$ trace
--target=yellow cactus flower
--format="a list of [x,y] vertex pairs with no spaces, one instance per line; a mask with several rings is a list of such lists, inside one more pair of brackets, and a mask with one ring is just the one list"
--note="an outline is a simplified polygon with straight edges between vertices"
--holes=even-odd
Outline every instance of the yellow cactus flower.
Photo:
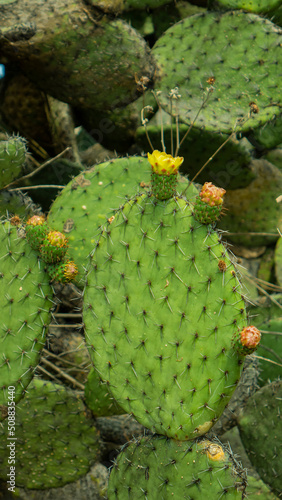
[[177,174],[178,170],[184,159],[183,157],[175,157],[175,158],[171,155],[164,152],[161,152],[155,149],[152,154],[148,153],[148,159],[152,167],[153,172],[160,175],[168,175]]

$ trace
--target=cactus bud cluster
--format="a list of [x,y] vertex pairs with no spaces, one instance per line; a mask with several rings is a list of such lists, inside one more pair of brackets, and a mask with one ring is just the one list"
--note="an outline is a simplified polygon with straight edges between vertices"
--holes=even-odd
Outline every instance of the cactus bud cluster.
[[64,261],[68,248],[68,240],[64,234],[58,231],[51,230],[47,224],[45,217],[34,215],[27,220],[25,230],[26,234],[26,238],[32,249],[38,251],[43,262],[48,265],[47,269],[52,281],[56,281],[64,283],[72,281],[78,273],[77,265],[72,261],[68,260]]

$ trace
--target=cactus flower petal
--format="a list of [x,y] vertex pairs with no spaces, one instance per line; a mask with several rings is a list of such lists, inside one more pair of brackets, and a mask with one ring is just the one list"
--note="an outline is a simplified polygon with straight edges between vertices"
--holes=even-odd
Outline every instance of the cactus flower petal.
[[175,157],[175,158],[171,155],[164,152],[161,152],[155,149],[152,154],[148,152],[148,160],[152,167],[153,172],[162,175],[172,175],[177,173],[179,168],[182,163],[184,159],[183,157]]

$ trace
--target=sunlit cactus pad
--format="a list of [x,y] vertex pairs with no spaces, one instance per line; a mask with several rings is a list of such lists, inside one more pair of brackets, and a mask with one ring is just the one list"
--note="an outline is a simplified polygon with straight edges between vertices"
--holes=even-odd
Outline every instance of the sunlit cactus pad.
[[164,500],[171,498],[187,500],[202,500],[206,498],[217,500],[224,498],[232,500],[243,499],[246,485],[246,474],[240,465],[236,462],[229,449],[225,448],[216,440],[199,439],[193,442],[177,441],[156,435],[133,442],[120,453],[110,475],[108,494],[109,500],[133,500],[137,499]]
[[132,412],[138,421],[155,432],[179,439],[192,439],[206,432],[222,413],[233,392],[240,377],[242,358],[233,350],[232,339],[235,332],[242,329],[246,322],[244,303],[240,294],[240,285],[233,266],[217,233],[208,227],[196,222],[193,216],[193,205],[184,198],[176,197],[163,203],[150,196],[140,195],[127,202],[106,227],[93,253],[92,268],[88,275],[84,296],[84,321],[86,328],[86,339],[94,365],[102,379],[108,382],[110,391],[121,407],[128,413]]
[[38,255],[32,250],[24,238],[20,236],[20,231],[8,221],[0,223],[0,285],[1,307],[0,332],[0,405],[8,406],[7,389],[10,385],[15,387],[15,401],[19,400],[24,390],[31,380],[34,370],[38,363],[40,352],[45,343],[47,328],[50,318],[49,311],[52,305],[52,292],[49,282],[49,278],[38,259]]
[[[149,185],[151,168],[146,157],[131,157],[112,160],[101,164],[77,176],[67,185],[56,199],[49,212],[48,221],[50,227],[63,232],[68,237],[69,243],[68,255],[75,261],[79,271],[77,278],[77,282],[80,286],[84,284],[85,278],[85,268],[87,264],[89,255],[92,250],[98,235],[98,228],[113,214],[113,210],[118,208],[123,202],[125,197],[132,197],[136,191],[144,191],[144,187]],[[187,180],[183,187],[187,187]]]
[[216,8],[223,10],[244,9],[246,11],[256,13],[261,13],[261,14],[269,12],[277,8],[281,5],[281,0],[209,0],[209,7],[212,11],[215,7]]
[[[195,126],[230,134],[236,122],[236,131],[246,131],[253,127],[259,127],[280,112],[281,99],[280,84],[281,76],[280,69],[282,58],[281,32],[276,25],[267,20],[256,15],[239,11],[223,13],[217,12],[209,12],[188,17],[168,29],[151,50],[159,66],[158,77],[155,87],[161,92],[158,98],[165,110],[179,116],[182,122],[188,123],[194,120],[203,102],[203,91],[207,95],[207,88],[215,87],[196,121]],[[247,120],[253,102],[260,111]],[[178,99],[168,96],[175,87],[178,87],[178,94],[182,96]]]
[[[62,386],[38,379],[34,379],[28,388],[28,393],[16,409],[15,429],[16,445],[16,485],[32,489],[43,489],[62,486],[67,483],[74,481],[88,472],[92,463],[96,461],[99,447],[98,436],[92,420],[85,412],[85,407],[78,395]],[[4,421],[4,428],[0,430],[1,443],[0,448],[1,479],[7,480],[9,450],[7,437],[9,437],[7,426],[7,421]]]

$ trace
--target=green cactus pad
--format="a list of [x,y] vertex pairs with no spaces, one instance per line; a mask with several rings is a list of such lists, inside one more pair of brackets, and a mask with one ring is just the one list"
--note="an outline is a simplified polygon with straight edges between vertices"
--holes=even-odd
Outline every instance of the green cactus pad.
[[84,321],[86,328],[86,339],[94,365],[102,379],[107,382],[114,397],[127,413],[132,413],[138,421],[155,432],[179,439],[192,439],[206,432],[220,416],[231,396],[240,377],[242,358],[236,354],[232,347],[232,335],[246,324],[245,308],[240,293],[240,286],[226,250],[220,242],[218,234],[211,229],[196,222],[193,216],[193,205],[184,198],[177,197],[165,202],[157,201],[154,197],[140,195],[127,202],[106,227],[93,252],[92,270],[88,274],[84,297]]
[[56,98],[71,105],[84,108],[109,109],[131,102],[140,95],[137,91],[136,75],[147,77],[150,83],[155,71],[155,64],[144,39],[128,24],[122,20],[103,15],[99,9],[93,9],[78,0],[30,0],[18,5],[6,6],[1,18],[0,35],[0,47],[2,54],[19,63],[23,71],[39,88]]
[[97,417],[105,416],[118,415],[124,414],[124,410],[117,404],[113,397],[110,393],[108,388],[106,384],[102,381],[94,368],[92,368],[89,373],[87,381],[85,385],[85,392],[84,396],[87,407],[91,409],[92,413]]
[[246,489],[247,499],[250,500],[278,500],[278,497],[271,492],[269,488],[262,480],[256,478],[256,477],[248,475],[248,485]]
[[275,263],[275,273],[278,284],[282,287],[282,236],[278,241],[275,248],[275,253],[274,257]]
[[8,399],[7,388],[12,385],[15,389],[14,398],[16,403],[22,396],[33,375],[34,370],[39,361],[40,352],[44,346],[47,327],[50,319],[49,312],[51,305],[52,290],[49,284],[49,278],[43,269],[44,266],[40,262],[37,255],[30,247],[23,236],[9,222],[1,222],[0,227],[0,285],[1,307],[0,340],[1,351],[0,358],[0,405],[8,406]]
[[[209,98],[196,121],[195,126],[218,132],[230,133],[236,124],[236,131],[246,131],[258,127],[272,119],[280,110],[281,99],[280,90],[280,73],[278,69],[281,62],[281,34],[276,25],[265,19],[253,14],[237,11],[224,13],[210,12],[189,17],[171,27],[156,43],[151,51],[158,65],[158,73],[155,88],[161,92],[158,98],[162,107],[171,114],[179,116],[181,122],[188,124],[194,120],[203,103],[203,96],[209,92]],[[250,110],[254,108],[254,103],[259,109],[259,113],[252,113],[252,117],[246,121]],[[169,94],[177,87],[180,98],[175,99]]]
[[[74,481],[88,472],[92,463],[97,460],[97,454],[99,446],[98,435],[92,420],[85,412],[85,407],[78,395],[73,391],[66,389],[62,386],[38,379],[34,379],[29,386],[27,394],[16,410],[14,437],[18,438],[15,442],[15,448],[16,486],[34,489],[43,489],[62,486],[67,483]],[[13,435],[10,435],[6,420],[3,427],[0,431],[1,441],[0,447],[1,479],[7,480],[7,474],[10,469],[8,462],[10,448],[6,445],[13,442]]]
[[246,11],[258,14],[264,14],[269,12],[275,9],[281,5],[281,0],[209,0],[209,7],[212,11],[215,7],[221,10],[227,10],[242,9]]
[[271,149],[275,148],[281,144],[282,124],[282,114],[275,116],[274,119],[267,123],[262,127],[254,130],[248,137],[251,143],[255,146],[257,150],[264,151],[264,153],[266,149]]
[[276,241],[280,237],[277,228],[282,227],[282,216],[281,203],[276,203],[276,198],[280,196],[282,191],[282,172],[276,167],[267,161],[261,159],[252,161],[252,167],[256,177],[247,187],[240,189],[228,190],[225,195],[224,206],[227,209],[225,215],[218,224],[219,228],[231,232],[227,236],[228,240],[235,244],[250,247],[269,245]]
[[252,396],[245,407],[243,413],[238,420],[238,425],[240,433],[241,439],[251,462],[264,482],[270,485],[271,489],[278,495],[282,493],[282,426],[281,422],[282,404],[282,381],[275,381],[268,385],[263,387]]
[[262,331],[262,337],[260,345],[257,350],[256,354],[260,357],[259,362],[260,374],[259,379],[260,385],[264,385],[268,382],[274,380],[281,375],[282,365],[282,345],[280,332],[282,332],[282,316],[281,312],[282,304],[282,294],[273,294],[268,297],[261,297],[257,305],[249,308],[249,315],[253,324],[260,330]]
[[[124,197],[131,197],[137,190],[149,185],[151,168],[147,158],[137,157],[131,157],[112,160],[101,164],[75,177],[64,189],[52,205],[48,218],[48,222],[51,227],[62,232],[68,237],[69,243],[68,256],[75,261],[79,271],[77,282],[78,286],[83,286],[85,281],[85,268],[88,256],[92,250],[98,235],[98,228],[113,214],[113,210],[119,207],[123,201]],[[197,195],[197,190],[192,186],[189,190],[189,194]],[[181,185],[185,190],[188,181],[183,180]]]
[[40,212],[40,207],[34,204],[32,199],[26,195],[20,192],[15,192],[7,190],[0,190],[0,217],[7,217],[17,215],[26,219],[30,216]]
[[167,500],[168,498],[202,500],[207,497],[216,500],[223,498],[235,500],[244,498],[244,493],[247,482],[245,472],[232,455],[230,449],[225,448],[216,440],[199,439],[190,443],[177,441],[156,435],[152,437],[136,440],[122,450],[110,475],[108,491],[108,500],[134,500],[138,498],[154,500]]
[[11,137],[6,140],[0,141],[0,174],[1,172],[0,181],[0,189],[4,187],[9,184],[21,175],[26,159],[27,152],[25,139],[18,137]]

